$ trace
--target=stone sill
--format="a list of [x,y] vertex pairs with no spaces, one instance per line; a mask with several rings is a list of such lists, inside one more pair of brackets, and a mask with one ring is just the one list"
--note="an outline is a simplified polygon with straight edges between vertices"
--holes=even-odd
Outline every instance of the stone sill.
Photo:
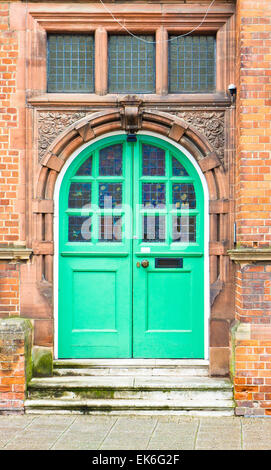
[[264,261],[271,261],[271,247],[269,248],[242,248],[230,250],[229,249],[227,253],[229,254],[231,260],[232,260],[236,263],[243,264],[247,264]]
[[29,260],[33,250],[22,247],[18,248],[10,247],[0,247],[0,260]]
[[[27,102],[33,106],[52,105],[65,105],[74,106],[78,105],[91,106],[100,106],[117,107],[119,103],[127,93],[121,94],[112,94],[100,95],[88,93],[42,93],[42,94],[34,96],[28,98]],[[222,92],[221,93],[199,94],[169,94],[165,95],[149,94],[136,94],[137,98],[142,100],[144,105],[149,106],[156,105],[169,107],[170,106],[198,106],[219,107],[223,108],[231,106],[231,101],[229,97],[226,93]]]

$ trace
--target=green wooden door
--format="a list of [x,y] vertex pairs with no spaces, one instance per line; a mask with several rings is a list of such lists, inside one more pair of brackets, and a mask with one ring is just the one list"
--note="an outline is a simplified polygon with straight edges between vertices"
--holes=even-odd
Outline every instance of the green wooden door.
[[190,162],[181,152],[155,138],[146,136],[137,142],[135,150],[134,175],[134,202],[139,203],[134,211],[136,237],[133,241],[133,357],[182,358],[204,358],[204,294],[203,231],[204,203],[202,187],[199,176]]
[[194,167],[182,153],[169,144],[151,136],[138,136],[136,143],[127,143],[125,134],[104,139],[83,150],[69,167],[61,184],[59,211],[60,226],[59,231],[59,358],[126,358],[131,357],[184,358],[204,358],[204,330],[203,215],[203,192],[200,179]]

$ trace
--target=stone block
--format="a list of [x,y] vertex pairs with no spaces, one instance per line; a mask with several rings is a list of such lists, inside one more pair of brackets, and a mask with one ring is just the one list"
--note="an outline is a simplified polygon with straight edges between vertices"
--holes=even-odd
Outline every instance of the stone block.
[[210,375],[213,376],[225,376],[229,375],[230,348],[228,347],[210,347]]
[[49,347],[34,346],[32,351],[33,371],[33,376],[36,377],[48,377],[52,376],[53,372],[53,358],[52,351]]

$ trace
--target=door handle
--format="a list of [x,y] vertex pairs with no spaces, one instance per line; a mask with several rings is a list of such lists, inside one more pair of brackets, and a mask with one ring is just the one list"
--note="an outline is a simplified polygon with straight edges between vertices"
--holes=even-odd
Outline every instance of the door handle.
[[141,265],[143,268],[147,268],[149,265],[149,261],[147,260],[143,260],[141,261]]

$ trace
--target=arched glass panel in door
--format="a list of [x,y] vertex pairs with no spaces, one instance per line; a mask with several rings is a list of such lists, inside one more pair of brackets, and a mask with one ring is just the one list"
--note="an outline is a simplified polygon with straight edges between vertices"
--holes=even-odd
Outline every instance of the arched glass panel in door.
[[141,242],[147,244],[154,243],[167,245],[185,243],[197,243],[197,218],[199,218],[199,213],[193,175],[189,174],[188,170],[174,154],[165,149],[151,145],[146,143],[142,143],[141,150],[142,160],[142,164],[139,169],[139,197],[141,205]]
[[124,222],[123,199],[124,195],[123,192],[125,184],[124,179],[123,156],[123,143],[119,143],[110,145],[95,151],[83,161],[70,178],[70,182],[66,212],[68,216],[68,230],[67,241],[74,243],[90,243],[94,245],[101,243],[121,243],[123,239],[122,235]]

